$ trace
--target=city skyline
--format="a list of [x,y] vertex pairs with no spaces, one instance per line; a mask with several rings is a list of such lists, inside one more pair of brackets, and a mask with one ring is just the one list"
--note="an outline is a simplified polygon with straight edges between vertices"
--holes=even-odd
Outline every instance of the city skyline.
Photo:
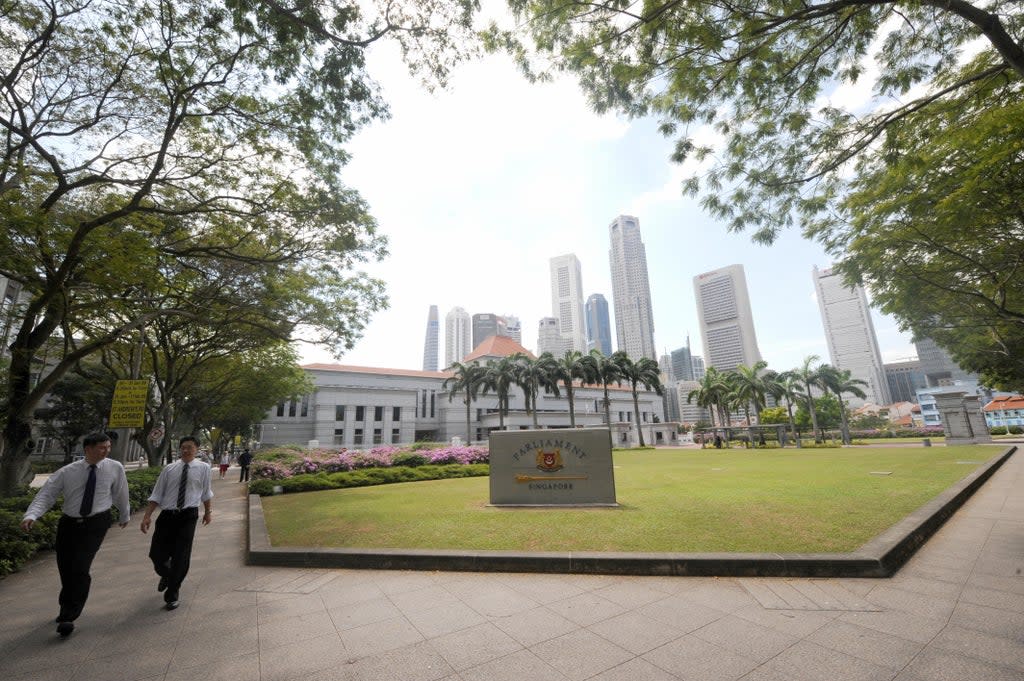
[[[404,70],[396,54],[386,49],[373,49],[368,63],[392,109],[392,119],[371,124],[348,145],[353,159],[343,173],[347,184],[364,195],[381,233],[389,237],[389,256],[381,263],[366,263],[362,269],[385,281],[390,307],[373,315],[354,348],[337,360],[324,350],[300,345],[301,360],[411,369],[420,366],[423,350],[418,329],[413,341],[407,331],[418,326],[431,303],[444,311],[458,305],[472,313],[513,311],[520,320],[526,346],[535,342],[539,319],[550,316],[550,257],[574,252],[582,264],[585,297],[599,292],[612,304],[608,225],[619,214],[639,217],[646,249],[654,316],[656,357],[685,345],[687,334],[696,339],[699,330],[691,280],[694,275],[735,262],[745,266],[761,354],[773,369],[796,367],[808,354],[828,355],[809,269],[831,261],[819,244],[801,239],[797,228],[783,233],[774,247],[753,244],[748,234],[735,234],[700,209],[697,199],[681,195],[681,182],[691,169],[670,163],[671,143],[657,132],[657,121],[594,115],[573,82],[561,79],[538,85],[526,83],[509,59],[497,55],[463,65],[453,73],[449,90],[427,93]],[[897,330],[895,321],[872,311],[884,362],[917,356],[909,336]],[[692,353],[704,354],[696,341]]]

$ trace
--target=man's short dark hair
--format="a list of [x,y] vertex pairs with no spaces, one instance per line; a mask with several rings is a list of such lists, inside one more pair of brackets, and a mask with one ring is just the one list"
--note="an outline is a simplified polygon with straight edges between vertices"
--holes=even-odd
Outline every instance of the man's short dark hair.
[[82,443],[84,448],[105,442],[112,440],[107,433],[97,431],[89,434],[84,437]]
[[195,437],[190,435],[182,437],[179,441],[179,447],[186,442],[190,441],[194,443],[198,448],[200,445],[200,441]]

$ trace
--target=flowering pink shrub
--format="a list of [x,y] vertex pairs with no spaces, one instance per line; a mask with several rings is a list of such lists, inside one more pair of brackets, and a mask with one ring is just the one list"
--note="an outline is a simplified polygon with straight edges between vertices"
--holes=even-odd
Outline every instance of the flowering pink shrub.
[[[391,467],[393,458],[398,455],[412,453],[413,449],[391,446],[382,446],[367,450],[335,450],[329,449],[299,450],[284,447],[258,452],[255,456],[251,470],[253,479],[264,479],[281,480],[295,475],[342,472],[366,468]],[[446,447],[438,449],[421,449],[415,453],[427,458],[429,464],[468,464],[489,462],[489,453],[487,449],[476,447]]]

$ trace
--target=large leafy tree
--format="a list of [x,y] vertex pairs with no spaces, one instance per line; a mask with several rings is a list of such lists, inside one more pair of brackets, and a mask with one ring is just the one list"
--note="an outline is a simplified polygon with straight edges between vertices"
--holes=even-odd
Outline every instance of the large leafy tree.
[[867,396],[862,388],[868,385],[866,381],[852,377],[850,369],[841,370],[831,365],[823,365],[819,370],[820,380],[824,389],[836,396],[839,408],[842,441],[845,446],[851,444],[847,411],[843,395],[847,393],[863,399]]
[[852,282],[862,282],[872,290],[874,302],[916,336],[928,336],[947,349],[961,367],[981,374],[986,384],[1012,391],[1024,391],[1024,197],[1024,155],[1021,144],[1024,102],[1001,103],[992,85],[976,87],[972,97],[958,106],[909,116],[900,125],[902,133],[918,140],[914,147],[894,154],[884,147],[866,159],[843,204],[845,225],[822,219],[816,227],[834,253],[843,255],[838,266]]
[[[1013,0],[839,0],[730,2],[657,0],[641,3],[570,0],[508,0],[532,37],[533,47],[557,69],[577,74],[595,109],[661,118],[661,131],[675,139],[674,160],[697,162],[683,190],[701,195],[704,208],[734,231],[751,230],[755,242],[772,243],[783,228],[799,224],[806,236],[819,239],[853,282],[864,281],[882,308],[915,334],[933,337],[965,368],[982,373],[988,383],[1016,391],[1024,385],[1024,308],[1020,270],[1022,245],[1020,140],[1024,132],[1024,6]],[[517,53],[528,73],[540,75],[517,36],[492,29],[491,43]]]
[[[702,192],[705,207],[737,230],[753,227],[755,240],[771,242],[782,227],[826,214],[845,187],[850,162],[882,140],[896,153],[914,148],[915,138],[902,135],[898,124],[908,116],[958,106],[979,88],[993,89],[1002,101],[1020,101],[1019,83],[1024,73],[1024,12],[1014,0],[963,1],[847,0],[726,2],[722,0],[654,0],[642,3],[574,0],[508,0],[542,56],[552,57],[554,68],[576,73],[597,111],[617,109],[635,116],[661,116],[663,132],[676,137],[676,160],[695,157],[714,161],[704,178],[693,177],[687,188]],[[828,98],[839,86],[870,86],[869,101],[856,101],[849,110]],[[492,30],[493,43],[526,55],[515,36]],[[723,142],[717,150],[697,137],[701,125],[708,124]],[[981,51],[968,70],[956,64],[963,51],[979,43]],[[1019,138],[1022,124],[1018,118],[1010,135]]]
[[610,406],[609,387],[612,383],[621,384],[621,374],[619,365],[611,356],[607,356],[597,349],[593,349],[589,354],[593,379],[595,383],[601,385],[603,390],[603,406],[605,414],[605,425],[610,427]]
[[[182,309],[150,304],[164,291],[167,264],[190,257],[198,275],[214,260],[310,276],[296,305],[280,311],[281,317],[339,351],[351,346],[368,316],[383,303],[381,284],[352,270],[359,261],[383,256],[385,245],[359,196],[341,182],[345,142],[361,124],[387,113],[364,67],[364,49],[384,37],[396,39],[414,70],[443,79],[467,32],[475,5],[471,0],[389,2],[375,15],[368,4],[330,0],[285,5],[244,0],[96,0],[25,0],[0,7],[0,273],[21,283],[29,302],[13,329],[0,454],[0,494],[12,491],[27,473],[32,409],[74,363],[163,316],[196,316],[202,307],[198,300]],[[38,383],[31,378],[40,350],[55,333],[64,337],[65,351]]]
[[559,396],[557,361],[550,352],[545,352],[535,359],[521,353],[512,356],[516,367],[516,384],[523,388],[525,405],[527,412],[532,415],[532,421],[535,429],[539,428],[537,411],[538,397],[541,391]]
[[496,394],[498,400],[499,430],[505,430],[505,416],[509,413],[511,387],[515,385],[516,375],[516,364],[512,357],[506,356],[496,360],[489,360],[485,366],[485,371],[482,386],[482,395],[492,391]]

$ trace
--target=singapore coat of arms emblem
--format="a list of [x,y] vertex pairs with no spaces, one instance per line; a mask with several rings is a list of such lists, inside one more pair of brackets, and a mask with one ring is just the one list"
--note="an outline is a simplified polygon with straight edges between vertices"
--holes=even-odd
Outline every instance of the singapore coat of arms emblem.
[[564,466],[559,448],[550,451],[538,450],[536,457],[537,467],[539,470],[547,472],[554,472],[562,469]]

